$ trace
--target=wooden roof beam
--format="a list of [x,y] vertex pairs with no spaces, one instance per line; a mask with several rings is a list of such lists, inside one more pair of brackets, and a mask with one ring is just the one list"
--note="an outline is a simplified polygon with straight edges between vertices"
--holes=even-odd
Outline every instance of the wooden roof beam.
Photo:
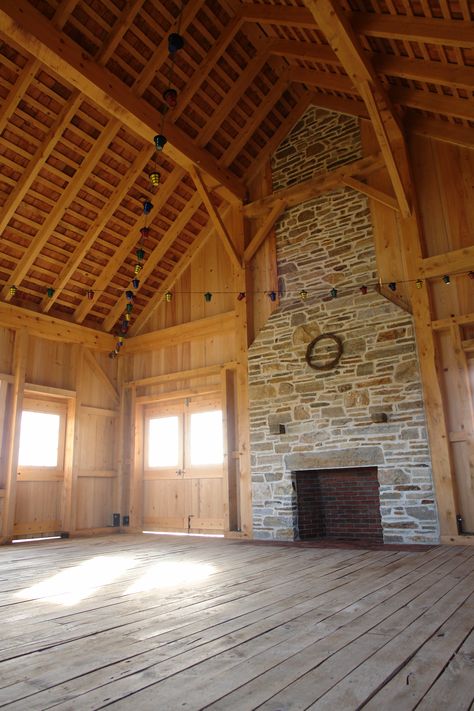
[[[166,233],[147,258],[142,270],[139,275],[140,283],[140,289],[152,273],[180,233],[185,227],[194,214],[199,208],[202,202],[200,195],[196,192],[185,206]],[[121,314],[125,309],[125,302],[122,298],[115,305],[104,320],[103,326],[106,331],[110,331],[118,320]]]
[[357,94],[358,92],[354,85],[353,81],[348,77],[339,73],[332,73],[298,67],[291,67],[291,77],[293,82],[305,84],[311,87],[315,87],[348,94]]
[[466,273],[474,270],[474,246],[469,246],[421,259],[419,265],[419,274],[421,278],[433,278],[440,277],[447,273],[461,272]]
[[384,164],[382,156],[378,154],[368,156],[351,163],[342,166],[332,171],[323,172],[304,182],[276,191],[270,195],[243,206],[243,212],[246,217],[253,218],[260,216],[270,209],[279,201],[284,201],[288,207],[293,207],[313,198],[322,193],[342,186],[348,177],[357,176],[365,176],[376,170],[380,169]]
[[[97,140],[70,181],[67,187],[62,193],[61,198],[48,215],[35,236],[31,240],[29,245],[10,278],[10,284],[19,285],[23,280],[50,237],[51,232],[56,226],[74,198],[80,191],[84,183],[113,138],[119,127],[119,122],[114,119],[104,128],[102,134]],[[1,298],[8,301],[13,297],[9,290],[9,285],[5,284],[1,292]]]
[[374,70],[359,43],[344,14],[334,0],[305,0],[306,7],[311,11],[319,27],[324,33],[330,45],[340,60],[342,65],[364,100],[378,140],[402,215],[407,216],[411,214],[411,194],[410,174],[405,139],[389,99],[379,81]]
[[220,216],[212,202],[207,189],[198,170],[194,168],[191,171],[191,175],[202,200],[214,225],[216,231],[231,261],[236,269],[240,271],[242,264],[242,257],[239,255],[233,242]]
[[303,7],[298,7],[278,5],[243,3],[241,11],[243,18],[247,21],[255,22],[262,25],[281,25],[309,29],[314,29],[316,24],[315,20],[310,11]]
[[252,118],[240,132],[232,141],[222,156],[220,161],[223,165],[227,166],[231,165],[236,156],[237,156],[261,123],[273,107],[290,85],[290,73],[287,71],[282,74],[269,92],[264,98],[256,110]]
[[282,141],[287,135],[311,103],[312,96],[312,92],[304,92],[299,96],[298,101],[274,134],[267,142],[252,162],[245,176],[247,184],[256,176],[266,163]]
[[464,147],[474,149],[474,131],[469,127],[455,125],[447,121],[426,118],[414,112],[408,111],[405,123],[410,132],[419,135],[427,136],[441,141],[450,143]]
[[[233,330],[235,326],[235,310],[226,312],[161,329],[138,336],[133,336],[127,339],[126,349],[127,355],[134,353],[141,353],[174,346],[193,341],[197,338],[204,338]],[[164,378],[170,380],[184,379],[181,373],[156,377],[159,379]]]
[[[471,21],[431,18],[422,18],[409,15],[404,16],[377,13],[355,12],[345,14],[354,32],[368,36],[458,47],[473,48],[474,44],[473,26]],[[309,9],[295,6],[255,5],[249,3],[242,6],[242,14],[247,21],[256,22],[263,25],[271,24],[311,29],[320,28],[324,33],[324,29]]]
[[[66,81],[81,91],[103,110],[118,119],[132,131],[151,143],[161,124],[161,114],[145,101],[137,97],[114,75],[85,54],[83,50],[68,38],[56,30],[51,23],[25,0],[17,0],[0,7],[0,24],[3,36],[10,38],[37,58]],[[245,188],[232,172],[218,165],[211,155],[194,144],[182,131],[172,124],[167,125],[168,142],[165,152],[172,160],[188,170],[191,164],[196,164],[218,184],[229,200],[245,199]]]
[[[370,58],[376,73],[392,76],[471,90],[474,88],[474,67],[464,66],[404,57],[394,55],[366,53]],[[329,46],[290,40],[274,40],[271,47],[271,54],[320,63],[326,65],[341,66],[339,59],[334,51]],[[303,72],[310,72],[310,69],[294,68],[299,69]],[[332,75],[328,76],[341,76],[337,74]]]
[[373,55],[372,59],[375,68],[378,73],[407,79],[470,90],[474,90],[474,67],[434,62],[391,55]]
[[16,330],[26,328],[31,335],[49,340],[79,344],[94,350],[109,351],[113,349],[114,341],[110,335],[48,315],[36,313],[24,308],[0,302],[0,324],[5,327]]
[[474,101],[472,99],[465,99],[412,89],[407,89],[400,87],[390,90],[390,95],[396,103],[413,108],[429,111],[433,113],[444,114],[472,121],[474,121]]
[[209,141],[225,119],[233,106],[237,103],[268,60],[270,54],[271,44],[271,40],[261,42],[254,57],[249,62],[240,74],[237,80],[233,82],[231,87],[215,110],[209,118],[205,126],[198,136],[198,145],[204,147]]
[[[130,329],[130,336],[135,336],[141,333],[156,309],[164,299],[166,291],[171,291],[176,283],[182,275],[189,267],[209,238],[217,235],[211,221],[211,225],[206,226],[199,234],[187,250],[174,269],[164,281],[161,285],[160,291],[155,292]],[[227,207],[223,216],[223,221],[230,212],[230,207]]]
[[[82,323],[101,295],[111,281],[112,277],[118,270],[133,248],[139,242],[139,234],[133,228],[129,234],[122,242],[108,261],[106,267],[89,288],[94,292],[92,299],[84,300],[76,309],[73,315],[74,322]],[[157,217],[161,208],[167,201],[179,184],[184,175],[184,170],[177,166],[172,173],[160,187],[160,192],[156,195],[154,210]],[[157,219],[152,217],[151,224],[153,224],[153,219]]]
[[[134,88],[136,94],[141,95],[152,81],[156,72],[165,62],[169,56],[168,47],[168,35],[166,32],[143,69]],[[205,0],[194,0],[184,6],[179,20],[180,32],[184,33],[187,28],[191,23],[203,4]],[[180,94],[180,104],[182,99],[182,94]],[[173,121],[175,112],[173,110]]]
[[311,105],[340,113],[365,119],[370,118],[364,102],[360,100],[346,99],[331,95],[318,92],[312,93]]
[[[40,304],[43,312],[48,312],[59,296],[61,291],[72,277],[98,237],[109,221],[130,189],[130,185],[134,183],[145,167],[150,157],[151,148],[147,147],[142,149],[118,186],[104,208],[100,212],[100,216],[94,221],[89,229],[82,238],[77,248],[54,281],[51,285],[55,291],[52,297],[45,296]],[[96,295],[94,299],[85,301],[88,311],[95,302]],[[110,279],[110,262],[105,269]],[[80,321],[76,318],[77,308],[73,320]]]
[[364,183],[354,178],[348,176],[341,181],[344,185],[365,195],[372,199],[377,201],[395,211],[399,212],[399,207],[395,198],[382,191]]
[[244,258],[246,264],[249,263],[264,241],[277,220],[286,207],[286,202],[278,198],[274,203],[269,213],[266,217],[263,223],[257,231],[246,248],[245,247]]
[[474,34],[473,23],[469,21],[414,17],[409,15],[405,16],[374,13],[362,13],[356,12],[348,16],[352,27],[356,33],[364,34],[366,36],[442,45],[469,48],[474,48]]
[[213,46],[198,67],[195,73],[187,83],[186,86],[180,93],[178,106],[173,109],[172,120],[176,121],[194,95],[199,89],[208,76],[213,67],[235,36],[243,24],[243,19],[240,15],[233,18],[224,29]]
[[2,207],[0,219],[0,233],[2,233],[8,224],[22,200],[48,159],[49,155],[82,102],[82,98],[80,93],[76,91],[68,100],[50,128],[42,143],[38,145],[37,149],[31,157],[29,164]]

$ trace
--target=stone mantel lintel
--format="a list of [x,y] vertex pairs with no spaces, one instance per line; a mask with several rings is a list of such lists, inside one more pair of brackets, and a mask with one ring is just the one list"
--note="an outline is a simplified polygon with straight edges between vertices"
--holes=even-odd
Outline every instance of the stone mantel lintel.
[[359,466],[374,466],[384,464],[385,462],[383,451],[381,447],[378,446],[358,447],[353,448],[306,452],[289,454],[284,457],[287,470],[296,471],[301,470],[331,468],[353,468]]

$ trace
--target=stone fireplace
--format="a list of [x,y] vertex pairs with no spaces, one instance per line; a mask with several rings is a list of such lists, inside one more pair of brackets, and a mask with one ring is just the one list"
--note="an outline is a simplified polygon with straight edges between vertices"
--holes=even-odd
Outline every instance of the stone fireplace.
[[[249,350],[250,417],[254,538],[292,541],[300,536],[296,490],[300,471],[367,470],[375,472],[379,498],[379,518],[385,543],[432,543],[438,541],[438,524],[412,320],[411,315],[381,296],[376,289],[377,277],[370,213],[366,197],[347,188],[327,193],[285,212],[276,227],[280,304]],[[357,119],[311,107],[276,153],[272,164],[275,190],[311,177],[315,172],[332,169],[362,156]],[[308,343],[321,334],[334,333],[342,341],[343,353],[338,363],[326,371],[313,370],[304,359]],[[302,289],[308,292],[305,301],[298,297]],[[338,497],[344,485],[335,483]],[[330,294],[332,288],[337,288],[337,298]]]

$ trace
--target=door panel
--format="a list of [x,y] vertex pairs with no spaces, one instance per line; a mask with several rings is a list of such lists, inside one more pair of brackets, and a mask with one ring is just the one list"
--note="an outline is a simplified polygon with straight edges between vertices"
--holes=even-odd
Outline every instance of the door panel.
[[224,530],[226,523],[225,513],[227,509],[224,482],[224,452],[222,418],[219,399],[202,399],[189,400],[163,407],[147,407],[145,414],[144,522],[144,526],[156,529],[195,532],[214,532]]

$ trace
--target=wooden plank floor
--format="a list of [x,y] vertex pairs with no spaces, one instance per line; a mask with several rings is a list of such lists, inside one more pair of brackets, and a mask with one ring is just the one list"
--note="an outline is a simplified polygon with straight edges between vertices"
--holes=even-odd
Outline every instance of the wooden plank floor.
[[101,538],[14,545],[0,549],[0,706],[25,711],[44,709],[84,711],[104,708],[163,711],[207,709],[225,711],[310,709],[340,711],[364,708],[372,711],[416,709],[424,711],[473,709],[474,690],[474,547],[439,547],[420,552],[385,550],[376,551],[283,547],[214,539],[143,535],[118,535]]

